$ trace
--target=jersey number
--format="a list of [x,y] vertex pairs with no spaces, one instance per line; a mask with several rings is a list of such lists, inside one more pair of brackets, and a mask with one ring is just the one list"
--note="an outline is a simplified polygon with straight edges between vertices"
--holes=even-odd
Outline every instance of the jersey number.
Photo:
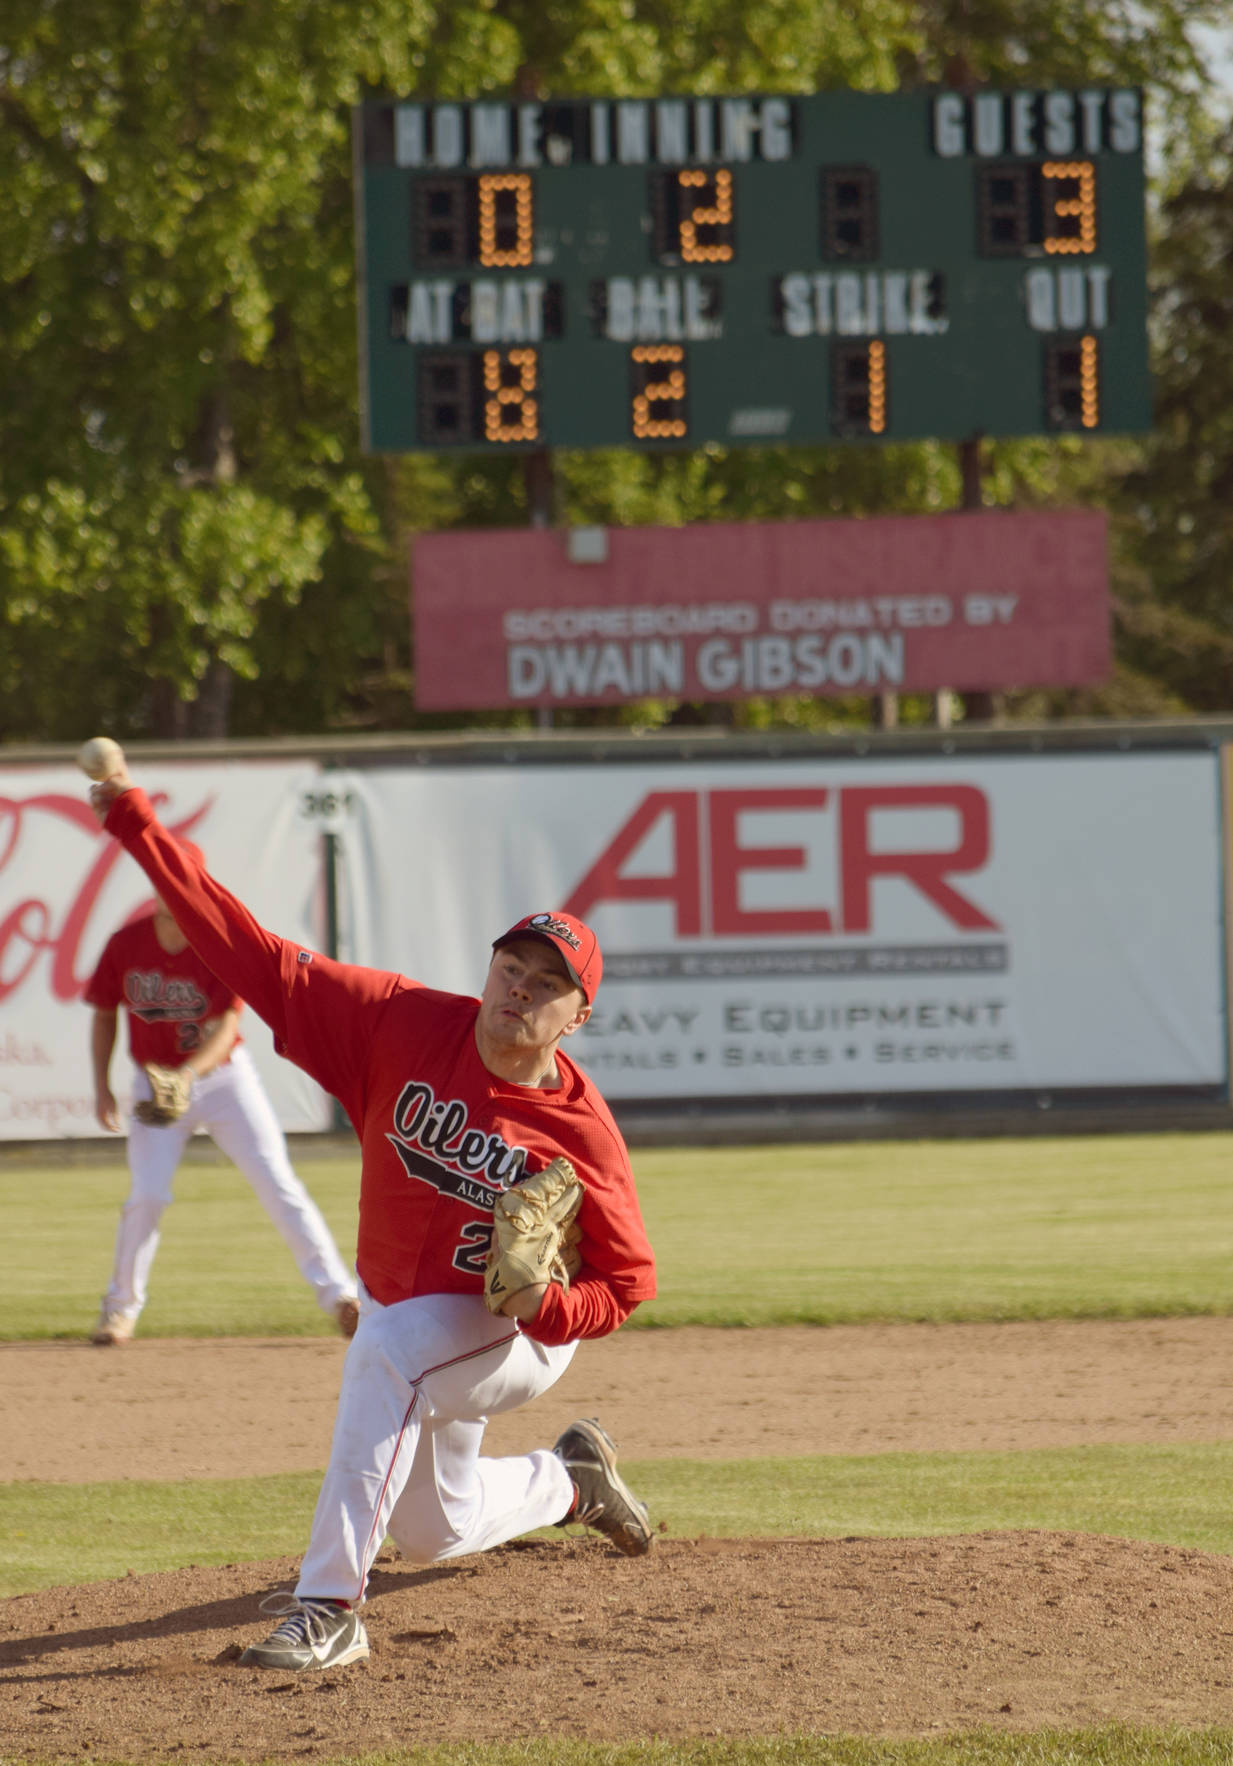
[[463,1229],[461,1238],[452,1258],[453,1266],[462,1271],[482,1277],[485,1271],[487,1255],[492,1235],[491,1223],[482,1222],[470,1222]]

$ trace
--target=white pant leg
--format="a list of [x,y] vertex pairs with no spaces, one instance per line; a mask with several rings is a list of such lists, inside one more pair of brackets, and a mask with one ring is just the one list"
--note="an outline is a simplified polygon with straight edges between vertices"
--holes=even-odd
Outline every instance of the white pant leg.
[[347,1355],[329,1465],[317,1505],[309,1548],[302,1565],[297,1594],[360,1601],[373,1560],[389,1530],[407,1555],[425,1563],[480,1550],[561,1519],[572,1501],[573,1485],[562,1463],[547,1449],[498,1461],[478,1457],[487,1416],[518,1407],[550,1387],[568,1367],[576,1345],[545,1349],[490,1314],[479,1296],[431,1294],[386,1307],[367,1306]]
[[246,1178],[294,1256],[300,1272],[312,1288],[322,1310],[332,1314],[339,1300],[356,1294],[356,1281],[348,1272],[322,1214],[291,1165],[285,1138],[249,1053],[242,1045],[233,1051],[230,1060],[199,1081],[194,1092],[194,1116]]
[[[150,1125],[131,1119],[126,1143],[131,1189],[123,1206],[117,1230],[112,1277],[103,1301],[103,1310],[136,1319],[146,1303],[149,1274],[160,1241],[159,1224],[164,1210],[172,1198],[172,1183],[192,1128],[190,1116],[168,1125]],[[134,1085],[134,1096],[150,1096],[149,1082],[139,1072]]]
[[562,1520],[573,1498],[573,1484],[561,1463],[549,1449],[537,1449],[527,1455],[490,1460],[479,1456],[485,1422],[439,1421],[424,1424],[408,1481],[393,1511],[387,1529],[405,1558],[425,1564],[482,1551],[541,1526]]

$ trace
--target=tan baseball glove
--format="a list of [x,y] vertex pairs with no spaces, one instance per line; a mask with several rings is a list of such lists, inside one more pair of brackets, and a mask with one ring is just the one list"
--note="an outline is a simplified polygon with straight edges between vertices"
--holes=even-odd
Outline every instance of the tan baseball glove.
[[582,1264],[576,1244],[582,1234],[575,1220],[585,1190],[568,1158],[557,1156],[541,1171],[526,1177],[496,1197],[492,1237],[485,1270],[484,1295],[489,1310],[498,1315],[504,1302],[520,1290],[545,1281],[556,1281],[566,1290]]
[[190,1067],[171,1068],[154,1063],[145,1063],[144,1070],[152,1087],[152,1097],[138,1101],[134,1106],[133,1115],[137,1120],[150,1125],[167,1125],[179,1119],[188,1107],[195,1075]]

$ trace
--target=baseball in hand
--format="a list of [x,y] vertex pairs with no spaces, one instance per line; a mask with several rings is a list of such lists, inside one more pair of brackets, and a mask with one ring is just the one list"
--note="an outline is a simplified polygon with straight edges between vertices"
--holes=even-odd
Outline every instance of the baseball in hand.
[[84,742],[76,756],[77,765],[91,780],[102,781],[125,770],[125,762],[122,749],[114,740],[104,737],[96,737]]

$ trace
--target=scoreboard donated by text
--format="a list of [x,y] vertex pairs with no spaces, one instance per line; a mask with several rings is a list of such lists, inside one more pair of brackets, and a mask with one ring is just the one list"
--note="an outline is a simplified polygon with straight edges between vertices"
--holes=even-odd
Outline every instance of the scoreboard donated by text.
[[878,94],[514,102],[366,102],[355,114],[364,444],[375,452],[818,443],[1146,430],[1152,418],[1147,356],[1142,97],[1135,88]]

